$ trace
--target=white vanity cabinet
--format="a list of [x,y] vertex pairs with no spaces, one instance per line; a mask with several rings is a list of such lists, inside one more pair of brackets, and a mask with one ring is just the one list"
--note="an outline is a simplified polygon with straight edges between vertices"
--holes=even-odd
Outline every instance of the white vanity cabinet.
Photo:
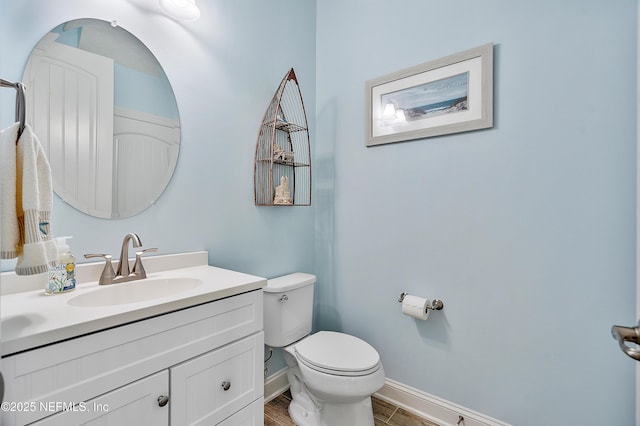
[[[263,354],[262,289],[249,292],[100,331],[5,357],[1,362],[5,381],[5,404],[1,413],[1,424],[7,426],[33,424],[38,426],[96,424],[133,425],[204,425],[251,426],[263,424]],[[166,405],[162,397],[169,397]]]

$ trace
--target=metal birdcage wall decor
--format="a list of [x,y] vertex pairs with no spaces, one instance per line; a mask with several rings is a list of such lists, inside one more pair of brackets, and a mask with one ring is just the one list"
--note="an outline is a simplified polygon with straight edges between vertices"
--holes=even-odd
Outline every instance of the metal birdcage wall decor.
[[254,168],[254,196],[255,204],[261,206],[309,206],[311,202],[311,164],[308,125],[302,96],[296,75],[293,68],[284,77],[270,103],[262,121],[256,146]]

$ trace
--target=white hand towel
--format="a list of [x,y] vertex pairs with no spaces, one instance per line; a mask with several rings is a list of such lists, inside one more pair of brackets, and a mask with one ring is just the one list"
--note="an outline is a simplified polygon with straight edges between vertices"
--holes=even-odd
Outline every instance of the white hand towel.
[[12,259],[18,256],[18,248],[20,244],[20,230],[19,230],[16,199],[16,145],[19,123],[15,123],[6,129],[0,132],[0,241],[0,259]]
[[[41,145],[31,128],[27,125],[21,135],[16,148],[15,165],[15,208],[19,230],[16,248],[17,256],[16,275],[32,275],[47,272],[50,266],[54,266],[56,262],[57,252],[55,244],[50,233],[50,224],[53,193],[50,167]],[[10,150],[6,145],[12,143],[8,136],[3,139],[3,149]],[[3,229],[3,251],[5,245]],[[12,125],[7,131],[13,131]],[[2,201],[6,198],[3,194]]]

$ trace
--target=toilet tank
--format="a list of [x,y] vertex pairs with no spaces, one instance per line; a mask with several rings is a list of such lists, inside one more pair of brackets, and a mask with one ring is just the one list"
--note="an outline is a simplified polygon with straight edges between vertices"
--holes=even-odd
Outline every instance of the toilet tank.
[[314,275],[302,273],[291,274],[267,280],[267,285],[263,288],[264,312],[264,330],[265,344],[272,347],[284,347],[302,338],[310,333],[312,328],[313,294],[313,289],[316,279]]

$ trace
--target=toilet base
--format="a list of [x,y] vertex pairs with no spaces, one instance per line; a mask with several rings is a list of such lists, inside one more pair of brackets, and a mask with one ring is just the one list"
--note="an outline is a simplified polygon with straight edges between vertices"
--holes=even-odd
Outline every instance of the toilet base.
[[[285,353],[289,366],[287,373],[292,399],[288,409],[291,419],[299,426],[374,426],[373,411],[370,396],[358,401],[351,401],[347,403],[327,402],[313,395],[302,382],[299,367],[290,363],[294,360]],[[349,423],[344,423],[347,418]]]
[[[373,412],[371,402],[371,397],[357,403],[342,404],[326,403],[322,403],[322,413],[317,410],[308,410],[294,399],[290,404],[288,410],[291,418],[298,426],[374,426]],[[346,424],[345,419],[349,419]]]
[[300,401],[292,400],[288,408],[289,415],[296,425],[301,426],[321,426],[322,424],[319,411],[313,408],[309,409],[302,404],[300,404]]
[[344,424],[345,419],[349,419],[349,426],[374,426],[374,422],[372,405],[370,396],[360,402],[347,404],[325,403],[323,406],[322,412],[323,426],[336,425]]
[[295,363],[294,359],[290,355],[285,353],[285,358],[289,367],[287,373],[292,399],[288,409],[291,418],[298,426],[322,426],[320,412],[317,405],[321,405],[313,400],[300,377],[300,371]]

